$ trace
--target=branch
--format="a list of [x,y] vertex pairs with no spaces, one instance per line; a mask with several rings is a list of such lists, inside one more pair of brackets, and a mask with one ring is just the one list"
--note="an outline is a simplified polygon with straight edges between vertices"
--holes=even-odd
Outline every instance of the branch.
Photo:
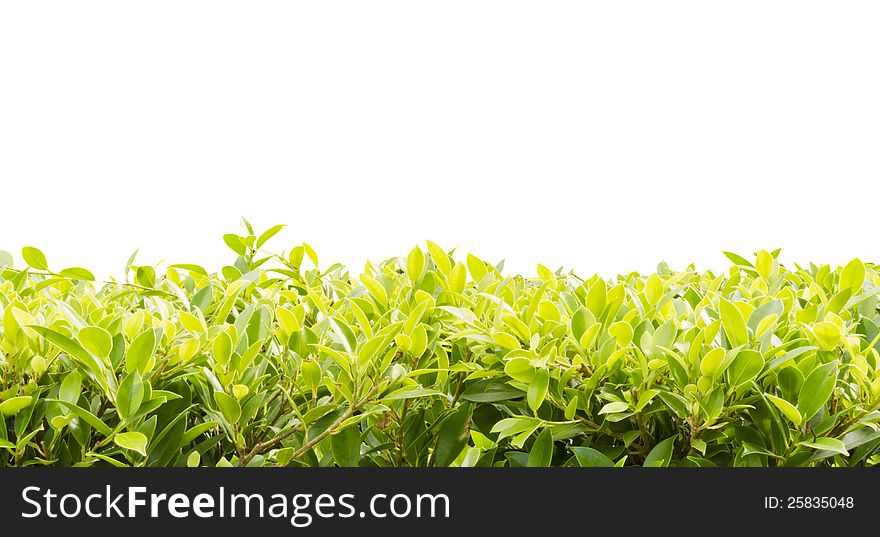
[[378,392],[379,386],[377,383],[362,399],[355,404],[350,406],[345,412],[330,424],[326,429],[304,444],[291,456],[291,460],[298,458],[327,436],[333,433],[339,425],[350,417],[373,397]]

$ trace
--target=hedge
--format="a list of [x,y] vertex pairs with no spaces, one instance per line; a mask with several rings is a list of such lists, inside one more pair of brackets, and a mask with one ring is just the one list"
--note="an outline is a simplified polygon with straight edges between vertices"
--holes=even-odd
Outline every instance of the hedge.
[[732,265],[721,273],[688,267],[678,272],[661,263],[653,274],[628,273],[607,279],[537,266],[536,276],[505,275],[503,265],[446,251],[432,242],[353,274],[340,264],[324,265],[305,242],[279,255],[264,252],[266,243],[282,226],[257,234],[245,220],[243,234],[223,236],[236,259],[215,274],[198,265],[138,266],[130,259],[122,280],[99,281],[85,268],[52,269],[40,249],[25,247],[20,265],[6,252],[0,252],[0,466],[605,466],[872,466],[880,463],[880,377],[878,373],[880,276],[875,266],[856,259],[840,268],[818,263],[788,268],[778,262],[778,252],[761,251],[747,259],[727,252]]

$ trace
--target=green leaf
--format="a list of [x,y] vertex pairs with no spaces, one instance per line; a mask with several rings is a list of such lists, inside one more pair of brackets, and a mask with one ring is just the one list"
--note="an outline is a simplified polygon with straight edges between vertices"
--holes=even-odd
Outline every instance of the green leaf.
[[80,397],[82,382],[82,376],[79,370],[73,370],[64,377],[59,389],[59,399],[75,405]]
[[505,349],[511,350],[520,348],[520,344],[518,340],[513,336],[507,333],[503,332],[499,332],[492,334],[492,338],[496,345]]
[[104,360],[108,357],[112,348],[112,337],[109,332],[102,328],[94,326],[87,326],[78,331],[77,338],[83,347],[99,359]]
[[138,284],[148,288],[154,288],[156,281],[156,276],[155,269],[150,266],[139,266],[136,271],[136,280]]
[[447,467],[452,464],[467,444],[469,438],[468,425],[471,415],[471,404],[462,404],[441,423],[437,436],[437,443],[434,452],[434,462],[437,467]]
[[95,277],[90,271],[84,268],[78,267],[69,267],[61,270],[59,274],[66,277],[77,280],[84,281],[94,281]]
[[449,278],[449,289],[454,292],[460,293],[464,290],[466,283],[466,270],[464,264],[459,262],[454,265]]
[[537,370],[529,385],[527,393],[527,402],[529,407],[533,412],[537,412],[538,408],[542,405],[548,392],[549,380],[549,370],[542,368]]
[[206,432],[214,428],[219,424],[215,421],[208,421],[210,422],[205,422],[195,425],[184,433],[181,443],[181,445],[187,445],[194,440]]
[[587,307],[596,318],[599,318],[606,304],[607,293],[606,284],[600,277],[591,287],[587,295]]
[[231,250],[239,255],[244,256],[247,254],[247,246],[244,244],[239,236],[232,234],[224,234],[223,239],[226,244]]
[[81,419],[90,425],[104,436],[111,436],[113,432],[111,428],[95,415],[88,411],[74,404],[59,399],[50,401],[57,402],[75,414]]
[[232,390],[234,398],[239,401],[245,397],[251,392],[248,386],[243,384],[236,384],[232,386]]
[[199,451],[193,451],[187,456],[186,463],[186,467],[192,468],[199,467],[201,459]]
[[755,267],[757,271],[765,280],[770,278],[773,269],[774,259],[772,255],[765,250],[760,250],[756,257]]
[[256,248],[259,249],[269,240],[275,235],[283,229],[287,225],[281,224],[273,226],[260,235],[260,236],[256,241]]
[[125,370],[129,373],[136,371],[143,376],[155,351],[155,345],[156,343],[154,330],[149,328],[140,333],[132,342],[125,355]]
[[386,402],[393,401],[416,398],[426,398],[434,396],[444,396],[443,392],[418,386],[414,387],[410,386],[399,389],[387,395],[382,396],[382,401]]
[[31,404],[33,398],[30,396],[17,396],[0,402],[0,414],[8,416],[16,414]]
[[589,447],[579,446],[569,448],[574,454],[579,466],[584,467],[614,467],[614,462],[605,455],[597,450]]
[[645,294],[648,304],[653,307],[657,305],[663,296],[664,290],[664,284],[661,278],[656,274],[652,274],[646,279],[645,286]]
[[605,404],[599,412],[600,415],[605,414],[613,414],[617,413],[626,412],[629,407],[628,403],[624,402],[611,402],[606,404]]
[[144,396],[144,387],[140,375],[137,371],[131,371],[123,380],[119,385],[117,392],[117,410],[121,418],[126,420],[135,415],[140,407]]
[[726,355],[725,349],[719,348],[715,348],[708,352],[702,359],[700,363],[700,370],[702,374],[710,377],[719,372],[722,363]]
[[355,467],[359,466],[361,442],[361,433],[356,426],[349,426],[336,433],[331,436],[331,447],[334,458],[338,466],[345,467]]
[[479,282],[485,276],[488,271],[484,262],[471,254],[467,254],[466,259],[467,268],[475,282]]
[[742,314],[738,308],[732,303],[722,297],[719,302],[720,316],[725,333],[733,347],[748,344],[748,334],[746,324]]
[[789,402],[784,399],[768,394],[765,396],[790,420],[798,427],[804,419],[797,408]]
[[148,442],[147,436],[139,432],[127,432],[123,433],[120,433],[114,436],[114,442],[121,448],[137,452],[143,456],[146,456],[146,449]]
[[499,441],[510,436],[519,435],[525,433],[530,434],[536,430],[542,423],[540,419],[531,417],[515,417],[503,419],[494,424],[491,429],[491,433],[497,433]]
[[212,343],[212,354],[217,363],[224,365],[228,363],[232,355],[233,345],[232,339],[227,332],[224,331],[217,334]]
[[213,295],[213,285],[208,284],[197,292],[192,298],[191,303],[193,307],[205,312],[211,303]]
[[46,327],[40,326],[31,326],[30,328],[46,339],[60,348],[64,351],[73,359],[78,361],[90,370],[98,375],[99,379],[103,378],[104,370],[104,366],[97,360],[77,342],[60,333]]
[[840,440],[828,437],[819,437],[812,441],[800,442],[798,445],[819,450],[831,451],[844,456],[849,456],[849,453],[846,448],[844,443]]
[[314,361],[303,361],[301,365],[301,370],[303,379],[307,387],[311,390],[316,390],[320,384],[322,373],[320,365]]
[[816,367],[806,378],[798,396],[798,409],[804,421],[809,421],[825,404],[829,399],[834,389],[837,378],[837,361],[833,362]]
[[549,467],[552,461],[553,449],[553,440],[550,428],[546,426],[538,436],[530,451],[527,465],[530,467]]
[[461,399],[472,402],[489,403],[521,398],[525,393],[503,382],[494,381],[489,379],[487,380],[468,383],[468,386],[462,394]]
[[843,335],[837,325],[828,321],[823,321],[813,325],[813,333],[823,349],[830,350],[835,349],[841,341]]
[[215,391],[214,396],[215,401],[224,417],[229,424],[237,424],[241,416],[242,410],[237,400],[233,397],[223,392]]
[[849,289],[855,294],[862,288],[866,275],[866,270],[864,264],[857,258],[849,262],[841,271],[839,282],[839,290],[842,291]]
[[42,251],[34,247],[28,246],[22,247],[22,257],[27,265],[38,270],[48,270],[48,266],[46,258]]
[[668,467],[672,458],[675,437],[669,437],[654,446],[645,458],[644,467]]
[[751,262],[739,255],[731,252],[721,252],[736,265],[750,268],[754,268]]
[[426,242],[432,260],[442,274],[446,274],[448,275],[452,267],[448,256],[440,246],[430,240]]
[[586,331],[595,321],[592,317],[592,314],[585,308],[579,308],[572,316],[570,322],[572,335],[576,341],[580,341]]
[[512,378],[521,382],[530,383],[535,374],[535,369],[528,358],[522,357],[516,357],[506,362],[504,369],[505,373]]
[[387,304],[388,300],[387,294],[384,288],[377,280],[366,274],[361,274],[360,279],[361,281],[376,301],[383,306]]
[[415,246],[408,255],[407,260],[407,270],[409,278],[412,282],[416,282],[423,272],[424,266],[424,255],[419,247]]
[[764,366],[764,360],[762,355],[756,351],[747,349],[739,352],[732,361],[728,369],[729,385],[734,388],[747,384],[756,378],[761,372]]

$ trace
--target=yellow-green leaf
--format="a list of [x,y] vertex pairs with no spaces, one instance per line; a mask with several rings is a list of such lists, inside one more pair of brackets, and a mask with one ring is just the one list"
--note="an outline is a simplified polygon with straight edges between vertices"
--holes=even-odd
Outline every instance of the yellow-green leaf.
[[17,413],[28,406],[32,401],[32,396],[15,396],[0,403],[0,414],[9,416]]
[[424,254],[418,246],[415,246],[408,255],[407,260],[407,269],[408,275],[411,281],[414,282],[418,280],[422,273],[424,268]]
[[739,308],[729,301],[721,297],[719,304],[721,321],[728,339],[733,347],[748,344],[748,333],[745,321]]
[[853,295],[857,294],[861,289],[865,279],[866,271],[864,264],[857,258],[849,262],[841,271],[839,282],[839,290],[851,289]]
[[120,433],[114,436],[114,442],[119,446],[125,449],[137,452],[142,456],[146,456],[146,449],[148,442],[148,438],[143,433],[137,432],[127,432],[123,433]]
[[48,270],[48,266],[46,258],[42,251],[34,247],[28,246],[22,247],[22,256],[25,262],[31,267],[38,270]]
[[799,426],[802,420],[802,416],[796,407],[786,400],[772,395],[767,394],[766,397],[790,420],[797,426]]
[[105,329],[95,326],[87,326],[78,331],[77,338],[83,347],[95,356],[103,360],[108,357],[112,348],[112,336]]

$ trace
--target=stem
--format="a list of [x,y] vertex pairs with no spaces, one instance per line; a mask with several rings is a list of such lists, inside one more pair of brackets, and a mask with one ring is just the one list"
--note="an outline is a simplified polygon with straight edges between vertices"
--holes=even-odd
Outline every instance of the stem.
[[[298,458],[327,436],[335,432],[339,425],[351,416],[366,403],[377,393],[379,386],[377,384],[359,401],[351,406],[340,416],[323,431],[297,449],[291,457],[291,460]],[[280,433],[270,440],[257,444],[242,460],[241,466],[244,466],[255,456],[270,448],[296,432],[301,428],[302,422]]]

